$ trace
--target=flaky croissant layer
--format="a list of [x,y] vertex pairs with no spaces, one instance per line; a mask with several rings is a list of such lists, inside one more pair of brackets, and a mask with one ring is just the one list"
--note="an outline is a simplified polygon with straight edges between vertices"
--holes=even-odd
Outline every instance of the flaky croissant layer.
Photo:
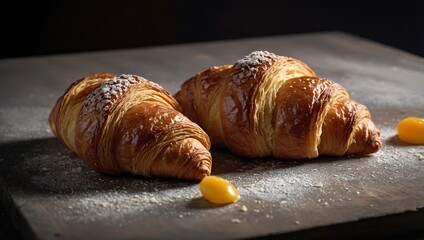
[[249,157],[273,156],[279,158],[314,158],[321,154],[339,156],[347,154],[364,155],[376,152],[381,148],[380,132],[371,120],[371,114],[365,106],[350,99],[346,89],[331,80],[316,77],[314,72],[305,63],[292,58],[280,56],[264,51],[257,51],[239,60],[233,65],[225,65],[211,68],[199,73],[184,83],[180,91],[176,93],[175,97],[181,106],[185,115],[198,124],[209,134],[213,146],[226,147],[238,155]]
[[125,172],[138,175],[169,177],[187,179],[201,179],[211,173],[210,140],[206,133],[196,124],[180,113],[181,108],[174,98],[161,87],[139,76],[131,75],[93,74],[73,83],[58,100],[49,117],[49,121],[54,134],[93,169],[101,173],[116,174]]

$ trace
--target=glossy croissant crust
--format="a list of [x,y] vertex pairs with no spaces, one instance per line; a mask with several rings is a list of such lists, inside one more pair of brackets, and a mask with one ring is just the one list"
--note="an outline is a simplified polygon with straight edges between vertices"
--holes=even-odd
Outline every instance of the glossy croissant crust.
[[211,169],[210,140],[204,131],[196,124],[180,113],[180,106],[172,96],[161,87],[139,76],[131,75],[95,74],[74,82],[58,100],[49,117],[50,125],[54,133],[63,143],[80,157],[89,166],[98,172],[110,174],[127,173],[146,176],[155,176],[188,179],[201,179],[205,176],[210,175]]
[[211,68],[199,73],[184,83],[180,91],[176,93],[175,97],[183,109],[183,113],[192,120],[200,125],[209,135],[213,146],[220,147],[226,147],[236,154],[247,157],[273,156],[277,158],[313,158],[322,154],[327,155],[339,156],[347,154],[352,155],[364,155],[376,152],[381,148],[380,133],[371,120],[371,115],[366,107],[349,98],[347,91],[340,85],[330,80],[316,77],[314,72],[304,63],[292,58],[279,56],[265,51],[257,51],[239,60],[233,65],[225,65]]

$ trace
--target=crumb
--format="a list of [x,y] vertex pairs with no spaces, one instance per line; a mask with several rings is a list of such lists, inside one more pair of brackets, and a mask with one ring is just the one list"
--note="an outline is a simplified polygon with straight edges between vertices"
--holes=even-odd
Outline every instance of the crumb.
[[318,188],[322,188],[323,187],[323,183],[319,181],[317,182],[312,186]]
[[248,210],[246,206],[244,204],[240,209],[241,212],[247,212]]
[[237,218],[234,218],[230,220],[232,221],[230,222],[235,223],[241,223],[241,220]]
[[424,161],[424,152],[418,152],[420,153],[416,153],[416,155],[415,155],[419,161]]
[[107,207],[111,205],[110,203],[106,202],[102,202],[98,204],[102,207]]
[[301,224],[300,221],[296,220],[294,223],[294,224],[299,225]]
[[253,183],[249,183],[251,184],[246,184],[242,186],[245,188],[251,188],[255,186],[255,184]]

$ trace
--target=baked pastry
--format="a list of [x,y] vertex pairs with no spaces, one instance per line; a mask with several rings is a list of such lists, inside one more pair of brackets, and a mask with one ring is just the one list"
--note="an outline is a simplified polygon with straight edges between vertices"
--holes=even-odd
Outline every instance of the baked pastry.
[[97,172],[109,174],[128,173],[146,176],[152,176],[169,177],[185,179],[201,179],[211,173],[210,141],[206,133],[196,124],[180,113],[180,106],[172,96],[160,86],[136,75],[129,75],[95,74],[74,82],[58,100],[49,117],[49,123],[54,133],[63,143],[80,157],[89,166]]
[[316,77],[314,72],[305,63],[292,58],[280,56],[264,51],[257,51],[237,61],[234,65],[226,65],[210,68],[199,73],[185,82],[175,96],[183,109],[183,113],[192,120],[200,125],[209,135],[213,146],[220,147],[226,147],[236,154],[246,157],[254,157],[273,156],[277,158],[314,158],[320,155],[328,155],[339,156],[347,154],[352,155],[364,155],[376,152],[381,148],[380,133],[372,121],[370,113],[366,107],[349,98],[347,91],[340,85],[328,79]]

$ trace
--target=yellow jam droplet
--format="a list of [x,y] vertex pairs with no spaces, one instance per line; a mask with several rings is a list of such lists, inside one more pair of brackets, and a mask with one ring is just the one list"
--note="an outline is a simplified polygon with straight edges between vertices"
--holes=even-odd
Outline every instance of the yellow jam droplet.
[[408,117],[399,122],[397,129],[398,137],[403,141],[407,143],[414,144],[424,144],[424,119],[415,117]]
[[236,187],[229,181],[217,176],[206,176],[201,180],[199,187],[202,194],[205,199],[213,203],[218,204],[228,204],[237,201],[240,197],[239,193]]

